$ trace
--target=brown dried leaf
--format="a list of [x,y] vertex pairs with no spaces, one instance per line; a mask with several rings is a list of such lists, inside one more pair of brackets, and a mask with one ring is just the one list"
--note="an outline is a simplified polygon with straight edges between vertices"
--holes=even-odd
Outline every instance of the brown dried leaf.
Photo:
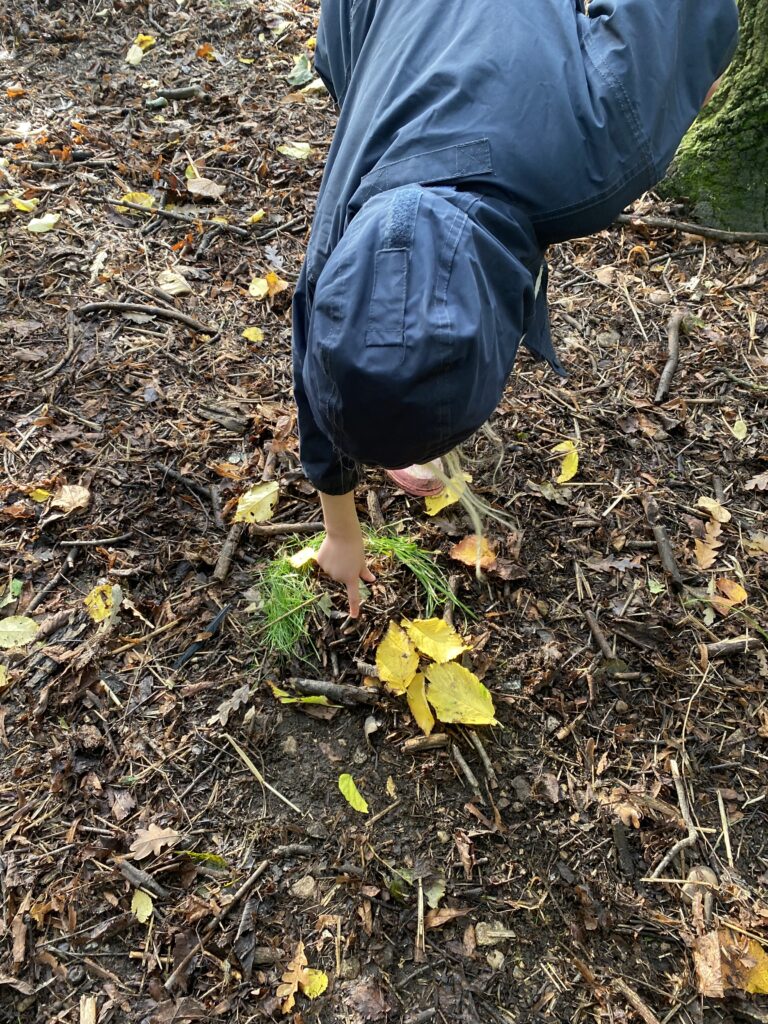
[[718,556],[722,542],[718,539],[722,531],[722,527],[719,522],[711,520],[705,525],[705,535],[703,540],[695,539],[695,555],[697,564],[700,569],[708,569],[713,565]]
[[768,469],[765,472],[750,479],[745,485],[745,490],[752,490],[756,489],[761,490],[768,490]]
[[215,200],[219,199],[225,193],[225,187],[210,179],[203,177],[195,177],[187,180],[187,190],[194,195]]
[[437,928],[459,917],[465,916],[471,912],[470,908],[440,908],[429,911],[426,915],[424,921],[425,928],[430,929]]
[[60,509],[67,515],[74,511],[86,508],[90,501],[90,491],[85,487],[78,485],[63,485],[55,495],[51,503],[51,507]]
[[136,859],[141,860],[153,854],[158,856],[164,846],[172,846],[181,838],[179,833],[175,830],[170,828],[161,828],[152,822],[148,829],[137,829],[137,837],[131,845],[130,849]]
[[475,533],[467,536],[451,547],[449,553],[451,558],[471,567],[478,565],[483,569],[489,569],[496,564],[496,554],[485,536],[478,537]]
[[283,1014],[289,1014],[295,1005],[295,997],[302,982],[307,982],[307,970],[308,962],[304,950],[304,943],[300,940],[297,946],[295,954],[282,976],[282,983],[277,987],[276,994],[278,998],[283,1000],[281,1009]]

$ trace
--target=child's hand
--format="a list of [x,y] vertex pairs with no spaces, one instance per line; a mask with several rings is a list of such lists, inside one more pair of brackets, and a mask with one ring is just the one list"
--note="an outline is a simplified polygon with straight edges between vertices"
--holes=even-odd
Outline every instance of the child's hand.
[[326,527],[326,536],[317,554],[317,563],[332,579],[345,585],[347,589],[350,616],[356,618],[360,612],[359,579],[372,583],[375,578],[366,566],[362,533],[355,506],[353,491],[342,495],[333,495],[320,494]]
[[359,579],[372,583],[375,579],[366,564],[362,536],[358,530],[357,535],[327,536],[323,541],[317,555],[317,562],[321,569],[334,580],[345,585],[347,590],[350,616],[355,618],[359,615],[360,607]]

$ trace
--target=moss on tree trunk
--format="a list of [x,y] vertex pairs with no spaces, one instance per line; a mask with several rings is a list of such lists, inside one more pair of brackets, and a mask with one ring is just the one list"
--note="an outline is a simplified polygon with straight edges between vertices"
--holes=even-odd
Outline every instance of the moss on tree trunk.
[[688,132],[659,191],[665,196],[685,199],[690,203],[695,220],[731,230],[760,231],[768,230],[768,3],[764,0],[739,0],[741,19],[741,40],[737,54],[713,99]]

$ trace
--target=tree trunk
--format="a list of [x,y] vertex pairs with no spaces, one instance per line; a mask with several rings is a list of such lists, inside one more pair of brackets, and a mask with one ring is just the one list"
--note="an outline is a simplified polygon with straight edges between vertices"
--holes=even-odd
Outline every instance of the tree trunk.
[[741,19],[741,40],[736,56],[713,99],[685,136],[666,178],[658,190],[665,196],[685,199],[690,203],[695,221],[733,230],[762,231],[768,230],[768,3],[764,0],[739,0]]

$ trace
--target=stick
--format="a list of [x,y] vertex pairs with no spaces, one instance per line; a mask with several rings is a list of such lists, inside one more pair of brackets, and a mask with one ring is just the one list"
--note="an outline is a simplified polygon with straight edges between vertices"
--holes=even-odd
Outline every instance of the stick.
[[345,704],[358,704],[373,705],[377,703],[378,697],[377,693],[364,688],[346,684],[328,682],[323,680],[316,680],[296,678],[291,678],[287,681],[299,692],[309,695],[325,696],[331,700]]
[[208,326],[177,310],[153,305],[125,302],[106,301],[87,304],[78,308],[76,312],[80,315],[102,311],[125,312],[138,312],[164,319],[176,320],[198,332],[215,337],[220,334],[220,328],[214,325]]
[[101,546],[103,545],[120,543],[130,540],[132,536],[131,532],[111,537],[91,539],[69,540],[64,540],[59,542],[62,547],[69,547],[73,548]]
[[170,467],[158,462],[153,462],[152,465],[165,476],[176,482],[181,484],[203,499],[210,500],[210,492],[208,488],[199,484]]
[[680,329],[684,319],[684,313],[677,311],[670,316],[667,328],[668,358],[661,376],[654,400],[655,404],[659,404],[665,401],[668,396],[673,377],[677,370],[679,363],[679,339]]
[[133,885],[138,888],[143,888],[160,898],[164,898],[168,896],[169,892],[153,878],[153,876],[138,868],[127,860],[120,860],[118,863],[118,868],[121,874]]
[[739,637],[716,642],[704,645],[709,657],[727,656],[745,653],[760,646],[760,639],[744,635]]
[[465,777],[476,798],[482,800],[479,784],[477,779],[464,758],[455,741],[451,746],[451,751],[452,755]]
[[109,652],[113,655],[130,650],[137,646],[166,632],[181,623],[182,619],[177,619],[140,637],[135,638]]
[[646,495],[642,500],[647,519],[652,529],[663,568],[671,578],[675,590],[682,590],[684,584],[672,550],[671,545],[664,526],[658,521],[659,511],[656,501],[650,496]]
[[72,569],[80,551],[79,544],[75,543],[71,548],[62,566],[52,578],[38,593],[34,595],[25,609],[25,613],[28,614],[40,605],[47,595],[52,591],[66,571]]
[[201,224],[232,233],[240,237],[250,237],[250,233],[244,228],[234,225],[200,217],[191,217],[175,211],[153,206],[149,207],[121,199],[114,199],[92,196],[81,196],[86,201],[101,205],[107,205],[115,207],[126,207],[143,213],[177,221],[192,226]]
[[619,214],[615,219],[617,223],[668,229],[698,235],[702,237],[720,241],[733,242],[744,242],[755,241],[768,244],[768,232],[742,232],[721,230],[693,223],[655,216],[641,217],[634,215]]
[[695,825],[692,820],[683,783],[676,760],[670,759],[670,767],[677,794],[682,816],[688,829],[688,835],[676,843],[651,874],[651,880],[659,877],[670,862],[684,849],[697,843],[698,835]]
[[600,649],[604,657],[608,660],[612,660],[614,656],[613,652],[607,640],[594,615],[590,610],[586,610],[584,614],[590,630]]
[[734,868],[733,854],[730,839],[729,825],[722,795],[722,792],[718,788],[717,793],[718,804],[722,827],[722,832],[725,845],[728,862],[730,867]]
[[481,760],[490,784],[491,788],[498,788],[498,778],[488,755],[480,738],[474,730],[470,729],[465,731]]
[[659,1019],[641,999],[638,994],[625,983],[621,978],[613,979],[613,985],[625,998],[646,1024],[661,1024]]
[[204,91],[200,85],[190,85],[186,86],[173,88],[162,88],[157,90],[158,96],[167,100],[179,100],[195,98],[203,98],[205,94]]
[[259,535],[270,536],[277,536],[290,533],[307,534],[323,532],[326,529],[324,523],[320,521],[309,521],[311,522],[288,523],[275,523],[249,524],[253,532]]
[[242,536],[245,527],[244,523],[238,522],[232,524],[226,539],[217,560],[213,575],[214,579],[221,582],[226,578],[229,572],[233,558]]
[[403,753],[414,753],[428,751],[441,748],[448,746],[449,738],[446,734],[437,733],[429,736],[421,736],[412,738],[405,741],[402,746]]

